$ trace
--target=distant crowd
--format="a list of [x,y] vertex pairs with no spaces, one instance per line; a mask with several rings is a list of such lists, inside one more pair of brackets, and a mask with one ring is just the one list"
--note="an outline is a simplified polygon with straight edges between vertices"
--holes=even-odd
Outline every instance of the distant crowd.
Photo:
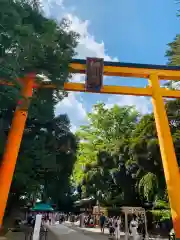
[[[88,228],[100,227],[102,233],[104,233],[105,228],[109,230],[109,235],[118,239],[120,238],[121,232],[127,232],[131,234],[135,238],[140,235],[141,235],[144,239],[147,231],[147,227],[145,224],[145,220],[143,216],[137,215],[139,216],[133,215],[131,215],[128,219],[128,220],[125,227],[125,220],[123,215],[121,216],[111,216],[107,217],[102,213],[100,216],[86,213],[76,214],[71,213],[53,212],[48,213],[44,212],[32,212],[27,215],[25,222],[18,219],[15,221],[15,225],[17,226],[22,224],[26,224],[30,226],[34,227],[37,213],[42,215],[42,224],[45,223],[52,225],[58,222],[60,224],[64,223],[65,222],[71,222],[73,225],[76,224],[76,226]],[[160,228],[158,224],[156,224],[155,229],[159,229]],[[151,233],[153,232],[150,229]]]
[[109,235],[113,237],[113,236],[117,238],[115,239],[119,239],[120,237],[120,233],[125,231],[127,230],[132,236],[140,235],[144,238],[145,238],[146,232],[144,219],[140,216],[133,215],[131,221],[129,222],[128,223],[127,229],[125,229],[125,225],[124,221],[121,217],[121,216],[106,217],[103,213],[99,217],[89,214],[83,214],[83,213],[78,216],[75,217],[74,220],[79,221],[79,226],[82,227],[94,227],[98,225],[99,225],[102,233],[104,233],[104,229],[107,228],[108,228],[109,232]]

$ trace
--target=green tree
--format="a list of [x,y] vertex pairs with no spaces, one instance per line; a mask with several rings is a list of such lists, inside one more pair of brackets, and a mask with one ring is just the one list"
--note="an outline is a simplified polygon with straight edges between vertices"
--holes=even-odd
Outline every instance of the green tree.
[[[84,187],[84,195],[93,195],[97,197],[102,198],[107,202],[108,202],[118,195],[121,200],[124,198],[124,193],[128,188],[128,184],[133,185],[133,179],[131,175],[131,170],[127,173],[128,169],[127,162],[131,160],[127,158],[127,154],[126,149],[131,133],[135,128],[139,115],[135,109],[131,107],[120,107],[116,105],[108,110],[103,103],[101,103],[94,106],[92,113],[88,114],[89,121],[89,125],[80,127],[82,128],[76,133],[80,140],[80,144],[76,163],[73,176],[77,184],[83,183]],[[121,159],[120,156],[122,149],[123,147],[124,151]],[[117,197],[114,203],[118,202]],[[120,163],[124,164],[120,167]]]
[[129,152],[135,162],[138,166],[137,177],[140,181],[137,183],[140,195],[144,197],[144,199],[148,200],[152,202],[154,199],[157,192],[157,184],[159,187],[159,195],[162,188],[162,194],[164,194],[164,189],[165,185],[164,176],[162,165],[162,161],[161,159],[159,146],[157,136],[155,124],[153,115],[149,114],[142,117],[137,125],[135,130],[132,135],[129,147]]
[[67,80],[69,76],[68,65],[71,59],[74,55],[74,48],[76,45],[77,34],[68,30],[68,25],[65,20],[58,24],[53,20],[45,18],[38,8],[34,8],[26,1],[19,1],[11,0],[9,1],[1,0],[1,17],[0,21],[1,35],[0,41],[1,51],[1,64],[4,68],[1,68],[1,76],[8,80],[22,76],[30,72],[34,72],[38,74],[44,75],[54,83],[60,86]]
[[[57,90],[41,89],[35,89],[33,95],[19,155],[9,198],[9,203],[17,204],[22,195],[32,198],[42,195],[46,198],[50,198],[57,203],[68,191],[71,173],[76,156],[77,141],[75,137],[70,131],[70,123],[67,116],[61,116],[55,117],[54,111],[55,105],[58,101],[62,100],[66,93],[62,90],[63,83],[68,80],[71,76],[69,72],[69,63],[74,55],[78,34],[68,30],[69,24],[65,19],[60,23],[45,17],[37,1],[19,0],[2,0],[0,12],[0,61],[1,65],[0,72],[0,78],[8,82],[11,81],[15,83],[15,87],[5,86],[0,85],[0,130],[1,134],[0,151],[1,159],[13,115],[16,105],[17,100],[20,95],[21,84],[17,81],[18,77],[22,77],[30,72],[35,72],[37,77],[36,81],[40,83],[46,79],[57,86]],[[58,177],[61,179],[58,184],[62,183],[62,188],[58,189],[59,197],[55,199],[53,190],[53,186],[57,187],[54,191],[58,191],[56,181]]]
[[[93,112],[88,114],[89,124],[81,127],[79,131],[76,134],[81,141],[78,154],[79,154],[78,159],[79,159],[76,167],[75,168],[75,179],[81,178],[78,176],[79,172],[83,172],[83,167],[89,162],[91,163],[96,161],[96,157],[99,151],[106,151],[110,153],[116,153],[119,148],[120,143],[127,139],[133,128],[134,130],[139,115],[135,109],[131,107],[123,107],[121,108],[116,105],[112,109],[107,109],[103,103],[101,103],[94,106]],[[85,156],[88,156],[87,161]]]
[[[172,42],[168,44],[168,50],[166,52],[166,56],[168,59],[168,65],[173,66],[179,66],[180,64],[180,34],[177,34],[175,38]],[[168,87],[172,88],[173,89],[179,88],[179,81],[169,81],[164,84]]]
[[[166,185],[164,175],[164,173],[157,135],[156,130],[154,118],[152,114],[142,117],[132,135],[130,147],[130,151],[139,168],[137,174],[138,178],[140,179],[138,188],[140,191],[141,196],[143,195],[145,199],[153,202],[157,198],[163,199],[167,202],[166,193]],[[177,159],[180,165],[179,158],[179,138],[179,106],[180,100],[171,100],[166,102],[166,109],[168,117],[175,148]]]
[[168,44],[169,48],[166,53],[166,55],[168,58],[168,63],[169,65],[178,66],[180,65],[180,34],[177,34],[173,42],[172,42]]
[[[153,114],[141,116],[132,108],[120,107],[115,106],[110,109],[106,109],[104,105],[100,104],[95,106],[96,111],[94,111],[89,115],[89,125],[80,127],[82,128],[77,134],[80,140],[80,145],[74,172],[74,178],[77,184],[82,185],[83,193],[87,197],[93,195],[106,205],[126,204],[131,205],[143,204],[147,202],[152,203],[158,200],[167,202],[167,192],[157,134]],[[175,147],[177,157],[179,162],[179,100],[171,101],[166,101],[166,107]]]

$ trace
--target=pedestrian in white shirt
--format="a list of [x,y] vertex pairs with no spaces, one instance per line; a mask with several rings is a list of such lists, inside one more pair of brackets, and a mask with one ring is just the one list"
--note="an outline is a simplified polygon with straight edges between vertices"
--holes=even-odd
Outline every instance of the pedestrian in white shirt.
[[115,221],[115,235],[116,239],[120,239],[120,232],[121,218],[119,217],[117,217]]
[[130,230],[133,237],[133,240],[138,240],[139,236],[137,229],[138,231],[138,223],[136,215],[133,215],[133,218],[131,222],[130,223]]
[[118,239],[120,239],[121,225],[121,217],[118,217],[117,224],[118,222]]

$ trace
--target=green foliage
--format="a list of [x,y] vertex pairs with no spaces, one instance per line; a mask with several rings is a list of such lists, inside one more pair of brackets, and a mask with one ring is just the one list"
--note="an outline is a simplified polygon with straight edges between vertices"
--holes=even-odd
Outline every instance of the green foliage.
[[[168,65],[175,66],[179,66],[180,64],[180,34],[177,34],[173,42],[169,43],[168,46],[168,50],[166,52],[166,56],[168,59]],[[179,88],[179,81],[168,81],[165,85],[170,88],[173,89]]]
[[[108,110],[103,104],[96,104],[92,113],[88,114],[89,122],[88,126],[82,126],[78,132],[76,133],[80,141],[80,145],[73,175],[74,183],[83,185],[83,196],[93,196],[100,201],[102,205],[110,206],[129,205],[135,206],[147,203],[155,204],[156,209],[159,202],[167,203],[168,201],[165,181],[156,129],[153,115],[151,114],[140,116],[134,108],[118,107],[116,105]],[[169,118],[170,125],[175,145],[176,154],[179,156],[179,100],[166,101],[166,107]],[[169,212],[156,213],[162,215],[162,219],[168,218]]]
[[155,194],[156,194],[158,190],[158,186],[157,177],[155,174],[148,172],[150,173],[148,173],[141,178],[139,182],[139,193],[149,202],[151,202],[155,199],[153,199]]
[[14,81],[15,87],[0,86],[0,132],[1,136],[0,145],[0,152],[1,160],[10,127],[17,100],[19,98],[21,86],[17,79],[31,72],[36,72],[39,84],[42,80],[47,79],[57,86],[57,91],[46,89],[36,89],[34,92],[23,137],[9,198],[8,210],[12,207],[17,206],[20,201],[21,196],[26,196],[27,200],[32,202],[38,198],[42,198],[46,202],[49,198],[54,203],[63,205],[67,200],[70,193],[70,178],[76,158],[77,141],[75,136],[71,132],[69,118],[65,115],[55,116],[54,112],[55,104],[65,96],[65,92],[61,90],[64,82],[67,81],[70,76],[68,65],[75,53],[74,49],[77,43],[77,34],[68,30],[69,23],[64,20],[60,23],[57,22],[44,16],[37,0],[2,0],[0,11],[0,61],[1,65],[0,72],[0,79],[7,81]]
[[169,209],[170,207],[169,203],[167,201],[159,199],[156,199],[154,203],[154,209]]
[[129,107],[120,108],[116,105],[111,109],[106,109],[104,105],[101,103],[94,106],[92,113],[89,113],[88,116],[90,124],[87,126],[82,126],[80,130],[76,134],[81,141],[80,144],[78,154],[78,161],[75,167],[74,174],[75,179],[79,182],[83,179],[83,169],[87,163],[93,164],[92,163],[96,162],[96,157],[99,152],[106,151],[113,154],[116,153],[120,143],[127,137],[131,130],[135,128],[136,122],[137,122],[138,114],[133,108]]
[[168,44],[169,48],[167,52],[166,51],[166,55],[168,58],[168,64],[171,65],[179,66],[180,64],[180,34],[177,34],[173,42],[172,42]]
[[171,219],[171,215],[170,206],[168,202],[164,200],[158,199],[156,199],[154,203],[153,211],[152,209],[151,211],[152,213],[155,218],[156,221],[164,222],[165,221]]
[[171,219],[171,214],[170,210],[151,210],[152,213],[155,218],[155,220],[159,222],[163,222],[167,220]]
[[[68,65],[71,59],[75,55],[74,49],[76,45],[77,34],[68,30],[68,23],[65,19],[60,23],[58,23],[53,20],[45,18],[40,10],[34,6],[29,4],[30,1],[20,0],[22,1],[9,0],[11,1],[2,0],[1,2],[0,17],[0,27],[1,31],[0,38],[0,56],[1,62],[0,77],[8,81],[16,80],[19,77],[23,76],[28,73],[32,72],[43,75],[55,84],[56,84],[58,88],[62,88],[64,82],[70,77],[68,69]],[[62,92],[60,98],[65,94]]]
[[[133,163],[131,158],[127,159],[123,157],[128,155],[127,143],[129,144],[131,132],[135,129],[139,115],[135,109],[131,107],[120,107],[116,105],[108,110],[104,104],[100,103],[95,105],[92,113],[88,113],[89,122],[89,126],[82,126],[80,130],[76,134],[80,140],[80,144],[77,156],[78,160],[75,165],[73,176],[76,184],[83,183],[84,196],[91,195],[95,196],[101,200],[105,204],[109,204],[109,200],[115,204],[119,204],[119,202],[123,200],[124,192],[128,192],[130,188],[134,194],[133,186],[134,182],[131,174],[133,174],[134,168],[131,169]],[[129,201],[131,197],[131,192],[128,197],[126,193],[125,201]],[[122,159],[120,156],[121,152],[123,155]],[[123,164],[120,168],[119,164]],[[126,166],[124,160],[126,160]]]

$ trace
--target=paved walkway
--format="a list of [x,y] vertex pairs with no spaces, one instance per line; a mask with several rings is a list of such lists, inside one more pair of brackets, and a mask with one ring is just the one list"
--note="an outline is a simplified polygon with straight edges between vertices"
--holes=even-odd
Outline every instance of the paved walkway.
[[[48,225],[47,228],[58,237],[57,240],[61,239],[62,240],[70,240],[68,239],[75,240],[108,240],[109,238],[109,232],[107,228],[106,227],[105,232],[106,233],[102,234],[99,228],[82,228],[78,227],[78,224],[73,224],[69,222],[65,222],[64,224],[58,224],[58,223],[55,225]],[[125,234],[123,233],[121,233],[121,240],[124,240]],[[72,235],[73,233],[73,237]]]
[[53,237],[53,240],[93,240],[95,239],[90,236],[88,236],[79,231],[76,230],[61,224],[57,224],[53,225],[46,225],[46,226]]
[[[103,240],[109,239],[108,236],[109,232],[107,228],[105,228],[105,233],[103,234],[101,233],[100,228],[80,228],[78,223],[73,224],[69,222],[66,222],[65,225],[70,227],[71,228],[81,232],[86,235],[90,236],[94,239],[102,240],[105,239]],[[167,238],[162,238],[161,236],[157,236],[155,237],[151,236],[147,239],[150,240],[170,240]],[[125,238],[125,234],[126,233],[122,232],[120,234],[120,240],[124,240]],[[133,239],[132,236],[128,239]],[[142,237],[141,237],[138,239],[142,239]]]
[[[61,224],[57,223],[53,225],[44,225],[47,227],[48,231],[48,240],[107,240],[109,239],[108,230],[109,229],[105,229],[105,233],[103,234],[101,233],[99,228],[81,228],[76,225],[69,222],[65,222],[67,223]],[[25,237],[24,233],[20,233],[10,232],[6,235],[7,239],[8,240],[23,240],[26,238]],[[121,236],[120,240],[124,240],[125,238],[125,234],[121,232]],[[156,239],[161,240],[162,238],[160,237],[158,238],[149,238],[149,240],[152,240]]]
[[[100,228],[90,228],[82,227],[80,228],[78,223],[72,223],[68,221],[66,221],[64,225],[72,228],[78,229],[82,231],[92,232],[95,233],[101,233]],[[106,235],[109,234],[108,228],[105,228],[104,234]]]

